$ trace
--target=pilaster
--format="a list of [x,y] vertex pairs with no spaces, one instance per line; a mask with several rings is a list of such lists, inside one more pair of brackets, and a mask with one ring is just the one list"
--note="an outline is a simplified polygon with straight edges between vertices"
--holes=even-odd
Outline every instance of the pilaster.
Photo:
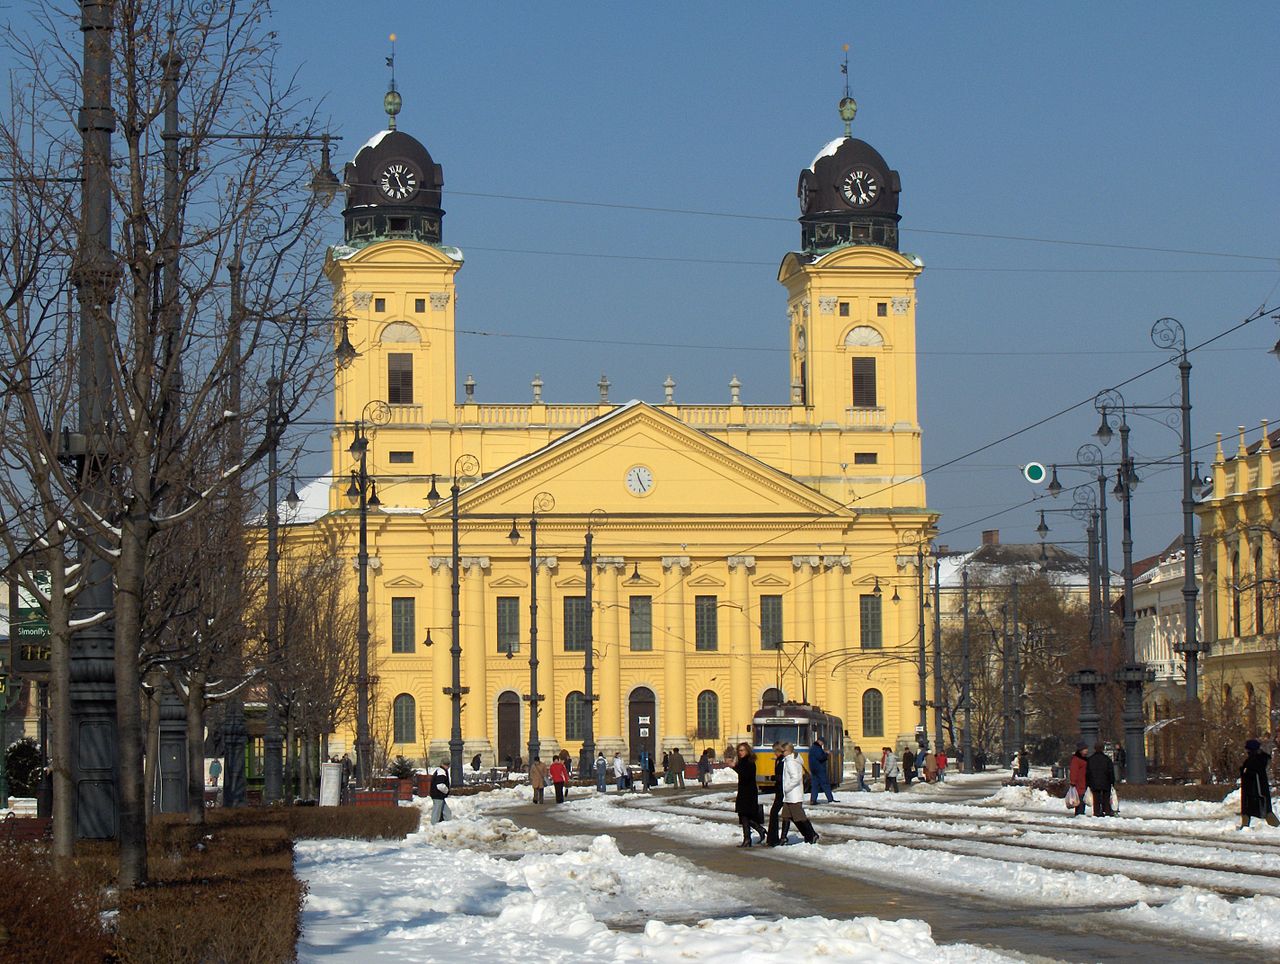
[[661,750],[677,748],[689,759],[693,750],[689,739],[690,728],[688,724],[689,690],[687,676],[687,654],[689,645],[685,628],[685,603],[684,582],[691,565],[689,556],[668,556],[661,559],[664,576],[665,633],[655,639],[655,647],[663,653],[665,702],[661,716],[662,730]]
[[752,637],[748,612],[749,602],[749,576],[756,563],[755,556],[737,555],[727,559],[730,577],[730,592],[732,607],[736,614],[730,618],[731,631],[729,643],[730,669],[730,695],[728,725],[729,739],[735,743],[750,739],[750,727],[755,708],[751,693]]
[[431,729],[428,753],[430,761],[438,761],[450,754],[449,742],[452,726],[451,699],[443,691],[452,685],[451,646],[451,599],[452,556],[430,556],[428,561],[432,603],[428,624],[432,632],[430,701],[431,709]]

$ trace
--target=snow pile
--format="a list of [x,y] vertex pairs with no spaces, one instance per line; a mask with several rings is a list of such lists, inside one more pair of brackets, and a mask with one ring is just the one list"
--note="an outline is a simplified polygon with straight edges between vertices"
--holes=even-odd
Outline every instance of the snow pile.
[[1280,914],[1280,899],[1264,896],[1228,901],[1216,895],[1198,892],[1184,895],[1155,908],[1142,901],[1134,907],[1112,912],[1111,916],[1157,930],[1182,932],[1190,936],[1227,942],[1247,944],[1280,952],[1280,933],[1274,925]]
[[559,853],[571,848],[584,846],[590,841],[590,837],[545,837],[530,828],[523,828],[506,818],[477,817],[469,820],[452,819],[435,825],[425,824],[417,837],[422,844],[449,849],[473,849],[493,853]]
[[981,801],[979,805],[995,805],[1020,810],[1057,811],[1065,809],[1063,799],[1053,796],[1044,790],[1022,785],[1015,786],[1003,786],[995,793]]

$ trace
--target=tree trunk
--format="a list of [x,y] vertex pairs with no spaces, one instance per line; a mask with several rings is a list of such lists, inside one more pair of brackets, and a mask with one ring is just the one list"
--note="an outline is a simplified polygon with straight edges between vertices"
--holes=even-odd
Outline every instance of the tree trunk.
[[200,825],[205,822],[204,789],[204,746],[205,674],[201,671],[192,673],[189,678],[186,705],[188,772],[187,819],[189,824]]
[[141,715],[142,696],[139,672],[141,609],[146,552],[145,521],[130,516],[122,526],[121,549],[116,569],[117,591],[115,610],[115,638],[114,673],[116,690],[119,766],[119,858],[118,885],[123,890],[144,885],[148,878],[147,833],[142,749],[144,737]]
[[301,796],[305,799],[312,799],[311,758],[311,736],[309,728],[303,727],[300,740],[301,774]]
[[292,706],[290,706],[287,718],[285,784],[285,796],[291,803],[300,793],[296,782],[297,776],[297,730]]

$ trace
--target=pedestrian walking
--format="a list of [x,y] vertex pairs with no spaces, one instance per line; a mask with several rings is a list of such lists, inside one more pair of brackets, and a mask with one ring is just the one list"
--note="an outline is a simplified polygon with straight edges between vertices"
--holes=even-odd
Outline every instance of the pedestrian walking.
[[937,782],[944,782],[946,775],[948,763],[948,758],[946,753],[943,749],[939,749],[935,757],[936,775]]
[[886,792],[891,791],[895,793],[899,792],[898,785],[898,778],[900,774],[900,765],[898,757],[892,748],[886,747],[884,751],[884,765],[883,774]]
[[650,790],[649,776],[651,765],[651,756],[648,750],[642,748],[639,753],[639,765],[641,772],[642,789],[646,791]]
[[809,759],[811,798],[811,805],[817,805],[819,793],[824,793],[828,802],[834,802],[829,773],[829,754],[826,749],[824,741],[820,738],[815,738],[809,749]]
[[1106,753],[1103,742],[1097,742],[1086,762],[1086,784],[1093,797],[1093,813],[1094,817],[1115,815],[1110,802],[1115,779],[1114,763]]
[[565,762],[562,757],[557,756],[550,767],[550,777],[554,787],[555,795],[555,802],[559,804],[564,802],[566,794],[566,788],[569,777],[569,773]]
[[607,792],[606,776],[608,768],[603,752],[599,752],[593,766],[596,783],[596,788],[598,792],[603,793]]
[[656,762],[653,754],[646,754],[647,758],[647,766],[644,771],[645,787],[646,790],[650,790],[657,786],[656,773]]
[[769,846],[786,845],[789,827],[787,821],[782,821],[784,827],[780,830],[781,813],[783,806],[783,772],[784,768],[782,746],[782,742],[775,742],[772,747],[774,755],[774,799],[770,810],[766,841]]
[[808,819],[803,808],[804,789],[803,785],[804,771],[803,764],[795,753],[793,744],[783,743],[783,799],[782,816],[796,825],[807,844],[817,844],[819,836]]
[[918,757],[918,764],[922,764],[923,773],[922,778],[926,783],[934,783],[937,779],[937,766],[935,754],[923,750]]
[[677,748],[671,751],[671,766],[674,778],[674,784],[677,789],[684,789],[686,785],[685,781],[686,777],[685,773],[686,765],[685,759],[679,749]]
[[451,814],[447,805],[447,797],[450,791],[448,769],[449,759],[445,756],[438,765],[428,771],[429,781],[429,788],[428,792],[432,806],[431,821],[432,825],[451,819]]
[[619,791],[622,792],[626,791],[627,771],[626,766],[620,755],[620,752],[615,752],[612,764],[613,776]]
[[866,759],[865,755],[859,746],[855,745],[854,750],[854,763],[858,781],[858,791],[870,792],[870,788],[866,784],[865,780],[866,766]]
[[713,752],[709,747],[704,749],[703,753],[699,759],[698,764],[698,774],[701,785],[705,788],[709,787],[711,783]]
[[767,839],[767,834],[761,820],[762,815],[756,776],[756,764],[749,743],[743,742],[737,745],[737,755],[732,764],[738,775],[738,786],[735,804],[735,811],[742,829],[743,840],[739,847],[752,847],[750,832],[754,829],[759,836],[759,842],[764,843]]
[[219,782],[222,772],[222,763],[217,759],[213,759],[209,765],[208,772],[210,785],[215,788],[219,787]]
[[541,761],[540,757],[534,757],[529,769],[529,780],[533,793],[533,803],[541,805],[544,801],[544,791],[549,775],[546,765]]
[[471,763],[471,767],[474,773],[480,770],[482,761],[480,752],[473,756]]
[[905,785],[909,787],[916,775],[916,755],[909,746],[904,752],[902,756],[902,767],[903,777]]
[[1241,784],[1241,829],[1248,827],[1252,817],[1262,817],[1271,827],[1280,826],[1280,822],[1273,811],[1267,769],[1271,756],[1262,750],[1260,742],[1256,739],[1249,739],[1245,744],[1247,756],[1239,771]]
[[1074,808],[1074,815],[1083,815],[1085,811],[1085,794],[1088,788],[1087,783],[1087,766],[1088,748],[1085,742],[1081,741],[1076,744],[1075,751],[1070,759],[1068,775],[1070,788],[1075,790],[1078,801]]

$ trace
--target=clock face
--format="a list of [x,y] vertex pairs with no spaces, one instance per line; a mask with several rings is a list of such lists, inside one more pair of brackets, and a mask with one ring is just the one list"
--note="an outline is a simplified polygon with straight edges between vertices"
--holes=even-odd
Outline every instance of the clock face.
[[801,180],[799,187],[799,196],[801,213],[807,213],[811,200],[811,187],[808,179],[806,178]]
[[419,181],[417,171],[407,163],[400,161],[393,161],[386,164],[378,176],[378,188],[384,196],[392,200],[405,200],[413,196],[418,191]]
[[630,493],[637,496],[643,496],[648,494],[652,491],[654,480],[652,470],[642,465],[636,465],[627,470],[625,477],[625,485]]
[[879,175],[869,168],[855,167],[846,173],[840,181],[841,194],[849,205],[860,208],[873,205],[878,199],[882,190]]

